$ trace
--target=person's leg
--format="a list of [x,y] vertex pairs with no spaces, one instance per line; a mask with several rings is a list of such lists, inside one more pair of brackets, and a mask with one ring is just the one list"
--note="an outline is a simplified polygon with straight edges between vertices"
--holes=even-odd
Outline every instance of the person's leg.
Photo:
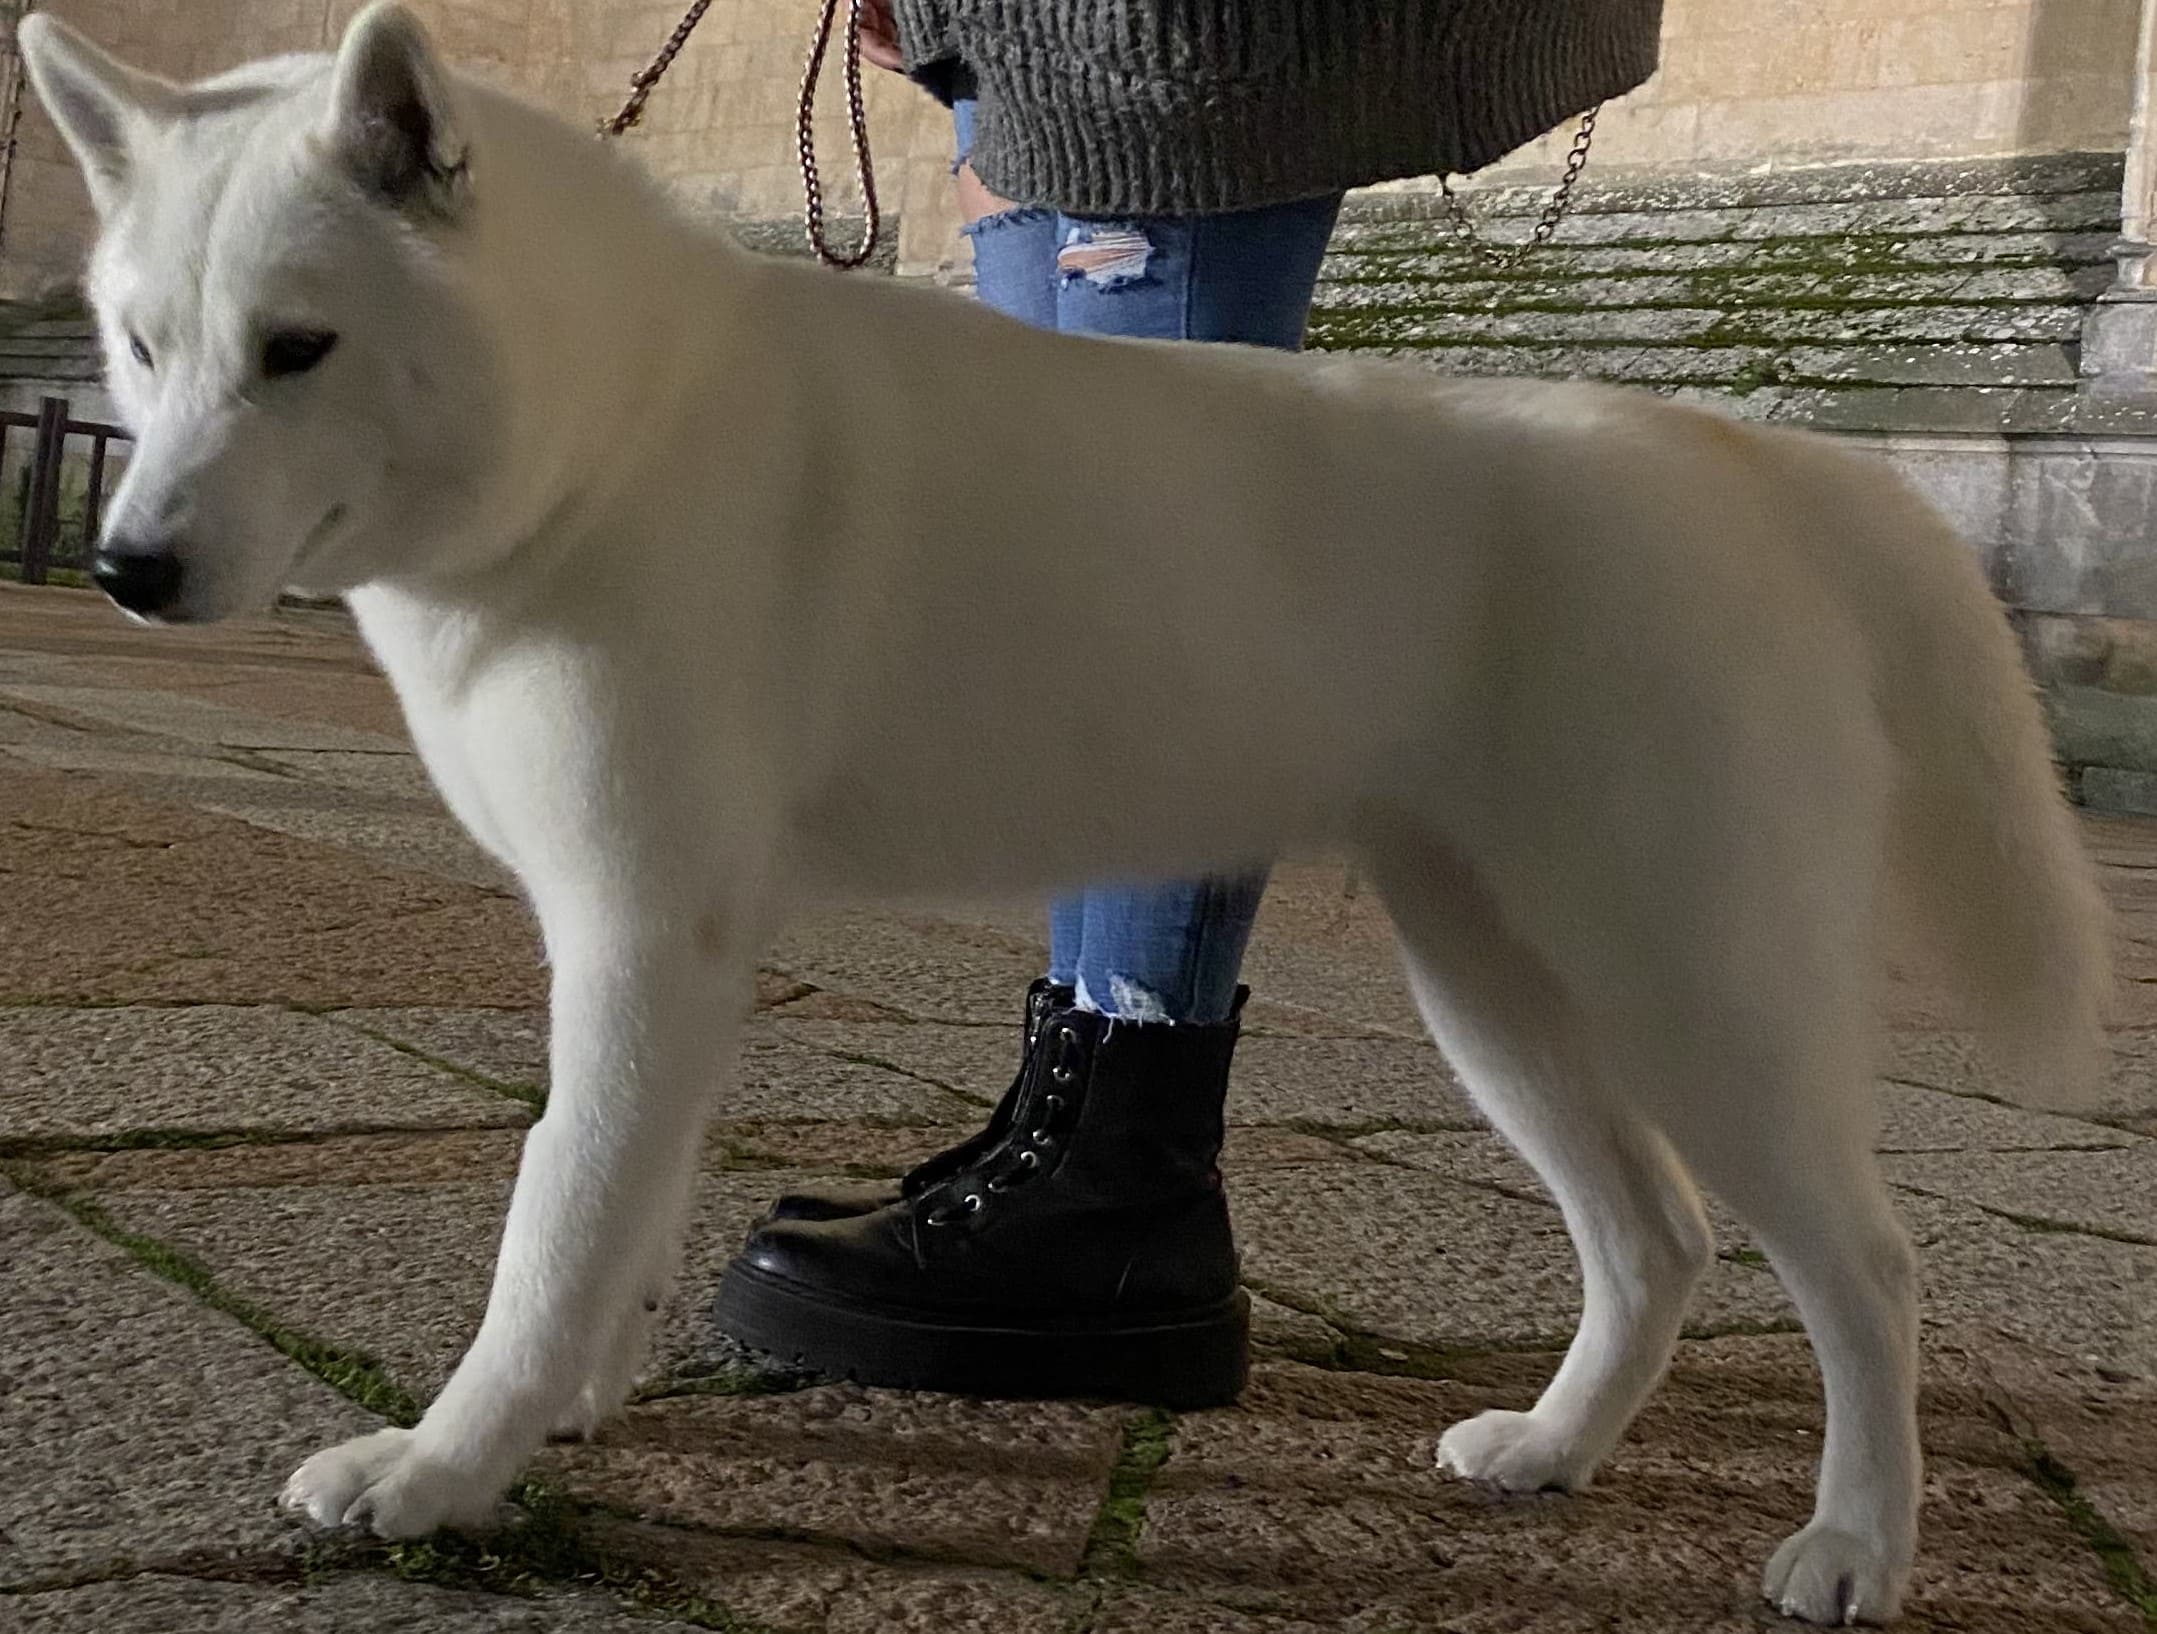
[[[1074,991],[1038,984],[1025,1063],[986,1131],[910,1174],[885,1207],[772,1219],[754,1232],[724,1278],[714,1310],[721,1329],[742,1342],[863,1383],[970,1393],[1124,1397],[1186,1408],[1232,1400],[1248,1368],[1248,1317],[1218,1165],[1240,1000],[1234,981],[1264,878],[1253,875],[1179,884],[1090,890],[1056,905],[1050,977],[1088,979],[1087,1008]],[[961,168],[983,302],[1024,321],[1098,333],[1296,346],[1336,200],[1235,217],[1134,223],[1081,223],[993,199]]]
[[1059,219],[1053,209],[1012,204],[988,191],[970,169],[974,103],[962,99],[954,108],[957,156],[953,168],[963,219],[962,232],[972,244],[976,292],[983,304],[1018,321],[1043,329],[1057,328],[1058,310],[1054,272]]
[[[972,245],[976,293],[983,305],[1035,328],[1052,329],[1059,327],[1059,292],[1056,262],[1062,218],[1051,208],[1015,204],[990,192],[973,173],[968,160],[973,146],[974,103],[963,99],[953,106],[956,152],[953,170],[963,221],[962,232]],[[1084,932],[1085,901],[1075,895],[1055,902],[1050,911],[1050,959],[1044,979],[1056,989],[1071,987]]]
[[[1058,217],[1054,224],[1055,323],[1064,332],[1300,348],[1315,282],[1341,200],[1332,196],[1263,209],[1208,217],[1092,221]],[[1058,901],[1051,909],[1052,977],[1077,989],[1079,1005],[1127,1020],[1214,1023],[1227,1017],[1266,878],[1257,872],[1203,880],[1139,885],[1102,884]]]

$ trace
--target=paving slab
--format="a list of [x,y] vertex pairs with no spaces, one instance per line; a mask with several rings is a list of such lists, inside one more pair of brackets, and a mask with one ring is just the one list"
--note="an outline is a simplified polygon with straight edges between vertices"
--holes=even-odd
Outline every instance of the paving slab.
[[1418,1129],[1483,1128],[1484,1121],[1435,1047],[1425,1041],[1387,1037],[1294,1038],[1258,1036],[1240,1041],[1232,1073],[1229,1115],[1237,1122],[1304,1125],[1343,1130],[1367,1129],[1376,1123]]
[[15,767],[0,782],[0,822],[17,832],[0,870],[0,1004],[129,1002],[351,1004],[538,1003],[544,994],[537,933],[522,905],[509,896],[373,863],[342,850],[280,835],[171,803],[143,799],[108,776]]
[[286,718],[182,694],[144,690],[128,684],[60,685],[0,681],[0,695],[112,725],[126,731],[146,732],[208,747],[308,751],[401,751],[409,745],[384,733],[310,720]]
[[1367,886],[1348,896],[1345,866],[1336,862],[1285,862],[1275,869],[1247,950],[1243,978],[1259,997],[1324,1014],[1336,1023],[1369,1033],[1424,1041],[1429,1036],[1408,994],[1392,927],[1375,893]]
[[1932,1343],[1935,1354],[1947,1354],[1975,1381],[2011,1433],[2052,1460],[2056,1476],[2073,1481],[2076,1492],[2133,1549],[2145,1566],[2157,1557],[2157,1382],[2124,1376],[2113,1368],[2092,1366],[2035,1346],[2015,1343],[1993,1329],[1943,1336]]
[[2136,1138],[2108,1125],[2081,1119],[1999,1105],[1964,1094],[1885,1080],[1877,1086],[1880,1126],[1876,1147],[1882,1153],[1904,1153],[2118,1148],[2134,1144]]
[[896,1630],[932,1630],[939,1634],[1071,1634],[1087,1591],[1034,1579],[1017,1571],[872,1558],[847,1548],[732,1536],[673,1526],[593,1518],[586,1533],[610,1560],[662,1570],[670,1581],[719,1603],[735,1616],[791,1634],[890,1634]]
[[[1410,1040],[1366,1035],[1317,1037],[1249,1031],[1239,1041],[1232,1069],[1227,1114],[1232,1124],[1362,1129],[1381,1122],[1420,1127],[1454,1127],[1481,1122],[1433,1045]],[[1011,1007],[1001,1025],[922,1022],[848,1022],[774,1017],[784,1035],[832,1052],[874,1059],[987,1103],[1001,1095],[1015,1069],[1019,1038],[1018,1011]]]
[[[1386,1129],[1351,1141],[1351,1147],[1386,1160],[1470,1184],[1496,1189],[1555,1210],[1557,1205],[1534,1171],[1501,1136],[1489,1131],[1448,1131],[1433,1133]],[[1702,1199],[1717,1252],[1727,1258],[1758,1252],[1749,1232],[1716,1198],[1708,1195]]]
[[408,741],[402,711],[387,680],[376,673],[353,673],[325,666],[299,668],[288,663],[274,667],[211,666],[200,680],[176,674],[164,682],[165,690],[186,692],[249,714],[313,722],[400,743]]
[[[485,1304],[513,1178],[516,1150],[507,1142],[484,1154],[468,1154],[463,1178],[371,1184],[197,1185],[166,1190],[140,1186],[100,1194],[117,1223],[180,1250],[207,1268],[220,1284],[322,1341],[368,1354],[403,1388],[425,1399],[438,1390],[473,1337]],[[721,1271],[777,1191],[812,1177],[797,1172],[760,1170],[702,1176],[682,1274],[660,1320],[646,1379],[710,1372],[736,1363],[738,1354],[717,1342],[705,1313]]]
[[[1096,1630],[1282,1633],[1307,1628],[1414,1634],[1464,1631],[1751,1630],[1775,1624],[1756,1603],[1758,1571],[1774,1544],[1808,1516],[1821,1413],[1816,1376],[1800,1340],[1775,1338],[1687,1343],[1664,1386],[1589,1493],[1500,1503],[1435,1469],[1434,1440],[1447,1423],[1490,1406],[1514,1406],[1529,1398],[1555,1358],[1487,1358],[1473,1383],[1332,1374],[1287,1363],[1262,1364],[1243,1402],[1231,1411],[1186,1415],[1149,1499],[1138,1559],[1146,1588],[1112,1599]],[[2100,1561],[2076,1536],[2058,1506],[2022,1471],[2020,1448],[1982,1414],[1952,1376],[1929,1386],[1923,1418],[1933,1448],[1921,1562],[1906,1627],[1977,1634],[2140,1629],[2140,1614],[2111,1592]]]
[[1889,1179],[1900,1186],[2005,1214],[2133,1239],[2157,1250],[2157,1142],[2142,1141],[2129,1148],[2094,1151],[1966,1151],[1894,1156],[1882,1162]]
[[13,1142],[61,1137],[104,1139],[150,1131],[247,1131],[258,1134],[323,1134],[351,1130],[521,1125],[530,1118],[526,1107],[334,1023],[272,1007],[200,1007],[0,1008],[0,1149]]
[[[2012,1334],[2143,1374],[2157,1373],[2157,1250],[2064,1231],[2031,1230],[1965,1201],[1928,1196],[1898,1185],[1893,1199],[1919,1250],[1924,1319],[1935,1326],[1982,1321]],[[1440,1291],[1447,1264],[1405,1248],[1388,1253],[1375,1242],[1360,1251],[1368,1265],[1427,1265],[1433,1286],[1423,1295],[1397,1273],[1354,1269],[1351,1258],[1334,1275],[1355,1285],[1357,1310],[1394,1312],[1426,1323],[1439,1313],[1493,1327],[1508,1297],[1532,1312],[1536,1297],[1500,1286],[1516,1277],[1515,1257],[1556,1279],[1536,1286],[1564,1303],[1548,1307],[1544,1321],[1562,1338],[1577,1307],[1569,1263],[1523,1246],[1543,1236],[1508,1236],[1502,1229],[1508,1197],[1492,1201],[1484,1286],[1464,1296]],[[2102,1185],[2073,1185],[2078,1162],[2142,1161],[2140,1145],[2130,1150],[2063,1153],[1974,1153],[1882,1158],[1890,1182],[1930,1173],[1937,1182],[2031,1206],[2038,1184],[2019,1188],[2009,1164],[2057,1163],[2068,1180],[2059,1183],[2094,1211],[2148,1221],[2149,1194],[2108,1198]],[[1445,1180],[1501,1186],[1526,1197],[1548,1199],[1532,1172],[1494,1136],[1384,1132],[1354,1143]],[[1773,1280],[1765,1267],[1719,1262],[1709,1273],[1706,1304],[1695,1313],[1696,1326],[1743,1320],[1754,1310],[1746,1277]],[[1327,1274],[1312,1249],[1297,1249],[1291,1228],[1273,1230],[1263,1215],[1243,1232],[1247,1241],[1304,1255],[1296,1287],[1315,1290]],[[1716,1199],[1708,1199],[1708,1213],[1719,1251],[1726,1256],[1755,1249],[1750,1235]],[[1313,1221],[1341,1219],[1340,1231],[1353,1229],[1358,1210],[1314,1195]],[[1447,1247],[1475,1275],[1474,1234],[1463,1231]],[[1280,1178],[1270,1174],[1245,1179],[1234,1194],[1239,1201]],[[1418,1241],[1421,1225],[1387,1220],[1370,1229],[1397,1229],[1407,1241]],[[1383,1331],[1431,1342],[1422,1331],[1374,1325]],[[1795,1314],[1777,1291],[1773,1309],[1786,1320]],[[1742,1296],[1726,1308],[1722,1298],[1733,1287]]]
[[331,1013],[330,1020],[388,1038],[494,1080],[532,1088],[545,1086],[549,1024],[545,1008],[479,1008],[436,1006],[342,1008]]
[[146,779],[187,784],[276,783],[277,775],[241,760],[200,753],[191,746],[177,745],[168,750],[152,746],[155,740],[72,734],[75,742],[5,742],[6,753],[17,759],[53,770],[113,773],[137,784]]
[[2069,1232],[2030,1230],[1969,1205],[1899,1190],[1895,1200],[1919,1252],[1924,1317],[1928,1324],[1959,1331],[1977,1327],[2001,1332],[2016,1340],[2143,1378],[2157,1378],[2157,1250]]
[[413,800],[386,806],[329,786],[286,780],[204,790],[162,787],[155,792],[188,800],[203,810],[239,820],[251,826],[350,851],[397,868],[414,870],[459,882],[503,891],[514,889],[514,875],[485,854],[455,821],[435,807]]
[[93,1629],[105,1634],[359,1634],[648,1634],[686,1630],[692,1625],[627,1609],[599,1596],[507,1597],[407,1583],[385,1575],[349,1573],[305,1583],[220,1582],[151,1574],[0,1601],[0,1624],[15,1634],[76,1634]]
[[790,1008],[771,1017],[778,1035],[824,1052],[880,1062],[892,1068],[935,1083],[985,1106],[1001,1096],[1017,1067],[1021,1033],[1018,1000],[1015,996],[998,1022],[965,1024],[897,1021],[840,1021],[798,1017]]
[[1075,1572],[1122,1445],[1129,1409],[1070,1403],[995,1402],[881,1391],[836,1384],[777,1396],[679,1398],[635,1407],[586,1444],[551,1449],[542,1462],[575,1493],[671,1526],[740,1531],[777,1531],[875,1554],[902,1550],[912,1556],[1065,1575]]
[[[1876,1148],[1884,1154],[2045,1153],[2081,1156],[2143,1148],[2157,1161],[2157,1144],[2109,1126],[2003,1107],[1969,1097],[1884,1081],[1877,1086],[1880,1129]],[[1472,1179],[1542,1190],[1531,1171],[1495,1133],[1470,1129],[1422,1131],[1411,1128],[1380,1130],[1352,1140],[1356,1148]]]
[[[1971,1035],[1953,1029],[1900,1030],[1892,1034],[1885,1070],[1893,1078],[1939,1090],[1965,1094],[2001,1095],[2004,1088],[1987,1066]],[[2157,1026],[2116,1027],[2110,1035],[2111,1051],[2106,1076],[2087,1110],[2092,1118],[2157,1120]],[[2153,984],[2121,984],[2121,991],[2131,1000],[2135,989]]]
[[[380,1422],[274,1351],[255,1334],[203,1305],[45,1202],[0,1185],[0,1366],[8,1385],[0,1400],[0,1447],[5,1449],[8,1477],[0,1483],[0,1589],[73,1579],[181,1557],[202,1564],[294,1554],[300,1539],[276,1515],[271,1501],[286,1476],[311,1449],[376,1428]],[[0,1624],[15,1603],[0,1599]]]
[[[1323,1315],[1341,1326],[1439,1348],[1564,1344],[1580,1314],[1579,1269],[1562,1221],[1554,1209],[1458,1183],[1442,1175],[1379,1163],[1312,1164],[1248,1170],[1238,1176],[1230,1195],[1248,1281],[1278,1302]],[[1773,1277],[1760,1268],[1717,1261],[1704,1278],[1689,1321],[1694,1332],[1789,1323],[1795,1315]]]
[[442,811],[440,795],[416,754],[407,749],[393,752],[377,751],[322,750],[310,751],[282,750],[257,751],[259,760],[284,768],[301,781],[384,799],[421,802]]
[[[854,1056],[826,1032],[804,1036],[800,1028],[758,1018],[746,1027],[735,1091],[713,1106],[713,1116],[730,1123],[766,1120],[852,1120],[952,1126],[978,1121],[978,1110],[960,1098],[914,1076]],[[358,1030],[388,1038],[497,1081],[538,1088],[547,1082],[547,1020],[544,1012],[437,1008],[347,1009],[334,1018]]]
[[98,1192],[133,1190],[230,1190],[249,1187],[447,1182],[471,1179],[475,1174],[511,1174],[524,1140],[522,1128],[504,1127],[310,1137],[276,1141],[249,1140],[192,1147],[150,1146],[112,1150],[68,1150],[41,1154],[26,1165],[43,1187]]
[[914,1019],[1014,1026],[1028,984],[1042,973],[1044,948],[989,929],[935,917],[850,911],[827,911],[801,918],[781,935],[767,956],[767,963],[830,991],[867,998]]

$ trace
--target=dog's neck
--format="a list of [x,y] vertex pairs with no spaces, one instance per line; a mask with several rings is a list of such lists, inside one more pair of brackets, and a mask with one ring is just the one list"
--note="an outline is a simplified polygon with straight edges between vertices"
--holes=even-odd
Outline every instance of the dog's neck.
[[506,421],[502,468],[490,513],[451,553],[460,567],[473,567],[624,514],[643,485],[669,480],[657,427],[679,423],[682,400],[729,378],[736,392],[756,385],[728,368],[753,303],[754,257],[681,217],[616,147],[497,93],[473,90],[475,196],[469,268],[487,310],[514,315],[495,337]]

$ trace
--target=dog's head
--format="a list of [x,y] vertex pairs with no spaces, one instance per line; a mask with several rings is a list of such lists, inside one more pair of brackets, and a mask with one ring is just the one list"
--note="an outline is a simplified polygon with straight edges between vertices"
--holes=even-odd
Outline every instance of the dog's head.
[[94,573],[117,602],[142,618],[198,622],[264,606],[283,588],[335,593],[402,570],[479,505],[497,434],[488,408],[494,347],[464,286],[472,210],[459,94],[409,12],[378,4],[355,19],[334,56],[281,59],[185,87],[124,66],[43,13],[23,20],[19,41],[29,77],[82,167],[100,223],[87,284],[104,344],[110,387],[137,446],[107,510]]

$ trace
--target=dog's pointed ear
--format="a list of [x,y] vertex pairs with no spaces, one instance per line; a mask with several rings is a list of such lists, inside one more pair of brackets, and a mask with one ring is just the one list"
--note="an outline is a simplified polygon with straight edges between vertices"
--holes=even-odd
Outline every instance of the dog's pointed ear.
[[367,193],[399,208],[450,213],[465,183],[465,147],[450,96],[449,79],[417,17],[393,0],[377,0],[351,22],[336,54],[331,107],[325,134],[339,163]]
[[179,86],[123,64],[47,13],[33,13],[20,20],[16,36],[20,56],[40,99],[80,165],[97,211],[109,213],[127,182],[133,156],[145,132],[177,114],[182,99]]

